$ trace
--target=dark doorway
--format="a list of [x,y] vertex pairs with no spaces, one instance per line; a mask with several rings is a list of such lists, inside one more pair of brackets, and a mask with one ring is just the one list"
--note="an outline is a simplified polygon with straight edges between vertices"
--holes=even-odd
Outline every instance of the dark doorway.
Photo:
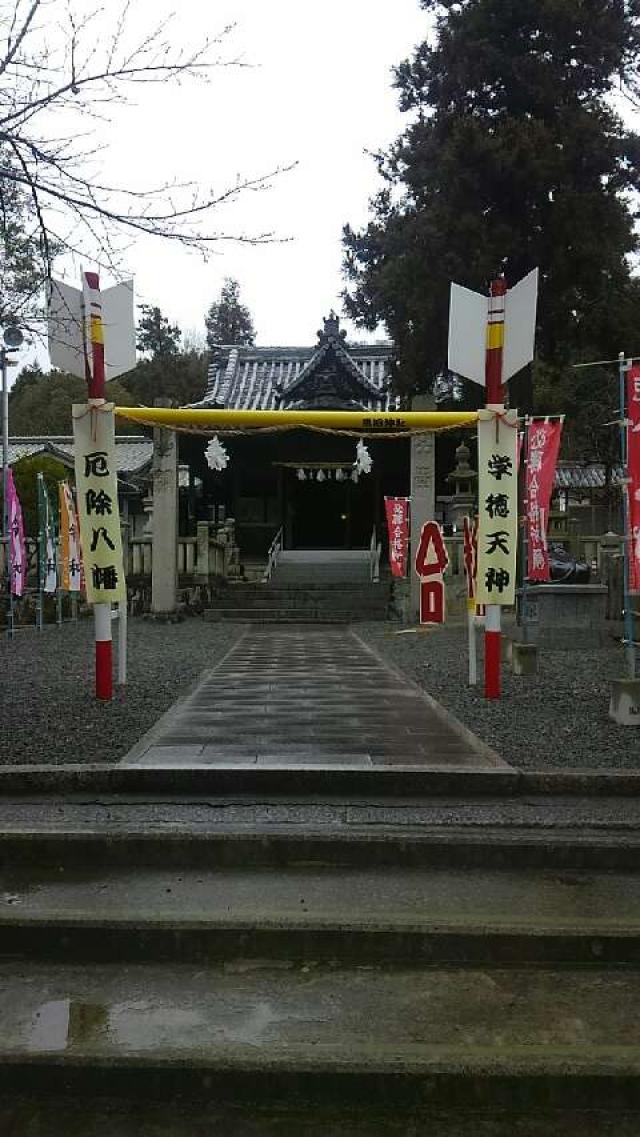
[[362,476],[356,484],[347,478],[343,481],[336,480],[334,476],[326,476],[324,480],[317,481],[317,473],[303,481],[297,480],[292,470],[287,493],[291,537],[290,548],[334,549],[365,548],[369,545],[373,524],[373,504],[374,482],[370,476]]

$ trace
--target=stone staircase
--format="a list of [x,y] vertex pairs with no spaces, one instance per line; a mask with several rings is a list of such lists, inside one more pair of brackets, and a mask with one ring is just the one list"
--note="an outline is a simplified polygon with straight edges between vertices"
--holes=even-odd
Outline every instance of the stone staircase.
[[218,590],[204,616],[210,620],[227,619],[260,623],[347,623],[366,620],[384,620],[388,616],[390,600],[390,585],[388,579],[373,584],[370,578],[370,565],[368,551],[283,551],[269,583],[232,583]]
[[508,770],[469,773],[393,772],[372,781],[370,772],[317,770],[242,772],[234,791],[232,770],[181,770],[65,767],[0,771],[0,1131],[10,1137],[389,1137],[417,1135],[496,1137],[637,1137],[640,1130],[640,778],[527,775]]

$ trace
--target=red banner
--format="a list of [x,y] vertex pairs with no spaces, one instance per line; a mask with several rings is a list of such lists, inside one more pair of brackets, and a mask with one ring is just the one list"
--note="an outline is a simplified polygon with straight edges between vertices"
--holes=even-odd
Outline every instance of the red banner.
[[529,421],[527,436],[526,478],[528,557],[527,573],[528,579],[542,582],[550,580],[550,571],[547,541],[549,510],[562,431],[562,420],[533,419]]
[[444,542],[442,528],[434,521],[429,521],[423,525],[421,536],[415,559],[415,570],[421,581],[420,592],[420,624],[443,624],[445,620],[445,592],[443,574],[449,563],[449,558]]
[[396,577],[406,577],[409,537],[409,498],[403,497],[385,497],[385,508],[387,520],[389,539],[389,559],[392,575]]
[[629,566],[629,593],[640,593],[640,367],[635,366],[630,368],[627,374],[627,411],[628,425],[627,429],[628,503]]

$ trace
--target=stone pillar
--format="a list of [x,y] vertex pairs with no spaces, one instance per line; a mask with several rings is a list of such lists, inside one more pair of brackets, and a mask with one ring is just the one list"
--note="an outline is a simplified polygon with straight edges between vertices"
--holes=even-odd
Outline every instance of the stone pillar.
[[[435,435],[431,432],[427,434],[412,434],[411,439],[411,531],[410,556],[408,569],[411,584],[410,589],[410,621],[415,623],[419,619],[420,599],[420,581],[415,572],[414,563],[422,527],[425,522],[434,518],[435,510]],[[416,396],[412,401],[412,411],[427,411],[435,409],[435,398],[431,395]]]
[[[178,452],[176,432],[162,428],[155,428],[153,434],[153,457],[152,461],[153,499],[152,584],[152,613],[156,615],[173,613],[176,608],[177,570],[178,472],[177,456]],[[155,399],[154,406],[168,407],[172,405],[169,399]]]

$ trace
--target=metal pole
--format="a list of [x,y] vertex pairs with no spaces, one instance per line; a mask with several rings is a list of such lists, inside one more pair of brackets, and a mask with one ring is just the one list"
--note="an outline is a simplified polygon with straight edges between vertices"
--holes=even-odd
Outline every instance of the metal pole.
[[119,619],[118,638],[118,683],[121,687],[126,685],[127,677],[127,600],[118,604]]
[[9,453],[9,424],[8,401],[8,359],[6,350],[2,347],[0,354],[2,377],[2,451],[3,473],[3,507],[2,530],[4,553],[5,576],[7,591],[7,633],[10,638],[14,636],[14,620],[10,557],[10,524],[8,494]]
[[623,482],[622,486],[623,522],[623,619],[625,654],[629,679],[635,679],[635,660],[634,625],[629,592],[629,551],[630,535],[629,512],[629,484],[627,434],[628,426],[626,412],[626,373],[632,362],[627,362],[625,355],[622,351],[619,355],[620,430],[620,441]]

